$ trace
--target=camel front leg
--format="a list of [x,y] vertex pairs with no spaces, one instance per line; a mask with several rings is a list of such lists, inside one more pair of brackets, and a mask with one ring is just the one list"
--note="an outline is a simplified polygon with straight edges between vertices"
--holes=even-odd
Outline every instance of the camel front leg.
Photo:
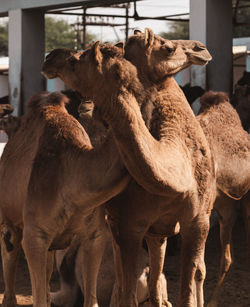
[[[78,265],[76,268],[81,270],[79,283],[82,291],[84,295],[84,307],[98,307],[97,292],[96,294],[97,285],[97,281],[99,270],[107,240],[106,234],[104,230],[104,233],[100,232],[93,237],[89,237],[88,239],[81,240],[81,245],[80,245],[78,254],[77,255],[76,262],[81,264],[80,268]],[[76,271],[76,275],[80,276],[79,275]]]
[[113,293],[112,298],[111,306],[120,307],[137,307],[138,305],[137,297],[136,293],[137,289],[137,281],[139,277],[138,267],[138,263],[140,259],[140,255],[142,246],[142,240],[144,236],[144,232],[131,232],[131,228],[128,224],[124,227],[117,221],[109,219],[109,223],[113,237],[114,262],[115,262],[117,282],[115,293]]
[[187,221],[187,220],[181,222],[182,247],[181,248],[181,278],[180,295],[179,300],[178,307],[190,307],[192,306],[203,307],[203,290],[201,290],[205,277],[205,264],[203,260],[206,240],[208,234],[209,226],[209,214],[203,214],[196,217],[192,220]]
[[50,287],[50,282],[53,271],[54,265],[54,259],[55,251],[48,251],[47,258],[47,269],[46,274],[47,292],[47,298],[48,306],[52,305],[51,304]]
[[15,285],[17,266],[21,248],[21,240],[22,236],[21,231],[12,228],[7,225],[1,225],[1,248],[2,262],[4,282],[5,285],[4,296],[2,304],[3,307],[16,307],[17,303],[15,293]]
[[163,236],[161,237],[157,236],[153,236],[149,234],[146,235],[146,240],[148,248],[150,261],[149,289],[151,306],[156,307],[160,307],[165,306],[172,307],[172,304],[168,300],[167,289],[162,289],[161,275],[163,268],[167,243],[167,238]]
[[200,255],[200,258],[195,275],[195,294],[194,300],[196,301],[197,307],[201,307],[204,306],[204,297],[203,288],[204,282],[206,275],[206,267],[204,259],[205,254],[204,256],[205,249],[204,248]]
[[32,285],[33,305],[35,307],[49,307],[50,303],[48,299],[48,287],[47,283],[48,279],[47,275],[48,265],[48,248],[49,244],[44,233],[42,234],[39,230],[29,227],[24,226],[23,235],[23,239],[22,244],[27,261]]
[[218,209],[216,208],[220,218],[219,220],[220,224],[220,232],[221,254],[219,274],[217,283],[211,299],[209,303],[208,302],[208,307],[217,307],[219,303],[219,298],[222,288],[223,283],[227,274],[232,263],[231,249],[232,229],[235,222],[236,214],[236,200],[228,200],[226,206],[222,206]]

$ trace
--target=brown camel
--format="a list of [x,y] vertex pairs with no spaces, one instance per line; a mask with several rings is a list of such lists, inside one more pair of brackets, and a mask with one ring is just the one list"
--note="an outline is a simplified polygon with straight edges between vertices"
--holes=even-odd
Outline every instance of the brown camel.
[[[67,247],[76,232],[86,240],[85,236],[88,234],[90,243],[87,247],[92,263],[92,267],[86,262],[84,272],[90,271],[92,273],[86,275],[92,279],[85,281],[85,290],[90,301],[86,300],[85,306],[97,306],[95,291],[95,279],[102,256],[101,251],[104,244],[102,227],[105,226],[104,219],[93,213],[95,208],[121,191],[127,184],[129,177],[121,162],[112,138],[108,138],[101,148],[93,148],[82,126],[67,113],[65,106],[66,97],[60,93],[44,93],[33,97],[30,102],[28,113],[22,117],[20,127],[11,137],[4,150],[0,163],[1,233],[2,256],[5,285],[5,291],[3,306],[11,307],[16,305],[14,282],[18,256],[22,244],[28,263],[31,274],[31,279],[34,298],[34,306],[44,307],[49,305],[49,289],[48,284],[52,268],[53,249]],[[103,152],[108,153],[104,157]],[[96,254],[94,260],[92,254]]]
[[[43,71],[48,78],[59,77],[71,87],[93,98],[104,119],[110,126],[123,161],[130,173],[137,182],[131,182],[126,190],[108,204],[110,226],[114,237],[116,270],[118,281],[118,293],[114,306],[137,306],[136,296],[137,266],[139,258],[139,249],[142,238],[146,235],[150,256],[150,298],[153,306],[171,305],[167,298],[162,302],[161,289],[158,278],[156,285],[152,283],[162,270],[163,257],[167,240],[162,240],[163,234],[169,236],[178,231],[179,221],[183,240],[182,249],[180,306],[189,306],[195,304],[197,292],[197,306],[203,306],[203,282],[205,274],[204,255],[204,247],[208,229],[210,208],[214,198],[215,182],[213,172],[213,166],[207,141],[182,92],[172,77],[168,77],[193,63],[204,64],[211,58],[204,46],[197,42],[172,42],[160,38],[147,31],[142,43],[141,59],[146,50],[152,67],[159,56],[161,63],[144,78],[159,78],[158,87],[152,86],[152,99],[158,112],[155,116],[158,124],[154,126],[154,138],[149,132],[141,116],[139,104],[144,112],[147,104],[144,98],[145,88],[140,84],[135,67],[122,57],[122,52],[112,45],[99,46],[98,42],[90,49],[77,56],[71,56],[64,50],[55,50],[47,56]],[[159,90],[167,84],[169,91]]]
[[[60,290],[54,293],[51,293],[51,302],[57,306],[64,307],[80,306],[83,300],[82,293],[84,293],[83,288],[84,281],[80,273],[85,257],[86,243],[89,247],[89,241],[85,242],[77,236],[66,250],[56,251],[56,264],[59,274]],[[107,240],[107,245],[105,249],[98,277],[97,288],[97,296],[98,302],[102,307],[109,306],[112,292],[115,280],[114,265],[110,233],[106,230]],[[92,144],[98,145],[103,141],[107,134],[107,130],[100,122],[96,120],[96,116],[93,117],[94,103],[90,101],[82,101],[78,109],[80,118],[78,119],[85,129],[89,136]],[[149,295],[148,288],[148,279],[149,275],[148,258],[146,251],[143,251],[139,267],[139,278],[137,281],[137,299],[140,307],[147,307]],[[164,299],[167,295],[166,280],[164,274],[160,274],[161,286],[163,291],[162,295]]]
[[[221,258],[221,274],[224,276],[223,272],[230,261],[228,259],[226,249],[231,247],[225,245],[231,237],[230,229],[233,225],[232,221],[234,220],[233,213],[235,209],[229,210],[230,204],[235,208],[233,205],[235,202],[234,198],[240,198],[249,190],[249,136],[244,132],[240,123],[239,118],[234,109],[226,103],[225,96],[220,97],[220,93],[217,98],[217,95],[209,95],[204,97],[203,101],[206,106],[203,106],[197,119],[198,119],[208,139],[216,166],[216,172],[218,195],[214,207],[219,211],[222,216],[221,224],[222,232],[221,236],[223,252]],[[130,38],[125,48],[126,51],[125,56],[135,64],[141,72],[139,75],[143,76],[151,74],[146,65],[141,60],[141,54],[137,51],[141,49],[140,38],[141,32]],[[245,208],[244,212],[249,212],[247,201],[248,197],[245,197],[243,203]],[[158,83],[150,78],[145,80],[144,76],[142,79],[145,84],[149,84],[153,82]],[[246,102],[247,96],[247,91],[245,91],[245,100],[241,99],[242,105],[248,106]],[[219,286],[224,277],[220,277]],[[249,213],[245,214],[245,218],[249,217]],[[212,107],[208,102],[210,96],[210,102],[213,106]],[[223,103],[218,106],[219,102]],[[247,229],[250,229],[248,224]]]
[[[66,108],[69,113],[79,119],[78,107],[80,109],[82,118],[80,120],[83,126],[89,134],[91,138],[91,143],[100,146],[105,141],[105,137],[107,134],[107,130],[102,125],[102,124],[93,119],[88,113],[92,113],[93,103],[87,102],[85,100],[81,95],[74,91],[70,90],[62,91],[69,99],[69,102],[66,104]],[[88,264],[84,264],[82,259],[81,263],[83,268],[92,263],[95,265],[96,261],[96,256],[97,250],[101,258],[102,251],[105,247],[105,236],[103,236],[103,232],[105,232],[105,228],[103,228],[103,222],[104,218],[103,209],[97,207],[92,214],[91,224],[87,228],[83,225],[83,235],[80,236],[82,242],[81,253],[85,255],[84,260],[88,262]],[[22,118],[8,116],[0,120],[0,128],[6,132],[9,140],[12,138],[20,126]],[[95,288],[95,280],[92,281],[93,287],[89,293],[85,294],[85,301],[91,305],[97,302],[90,296],[94,296]],[[76,268],[78,271],[78,277],[85,280],[85,282],[91,281],[92,276],[92,272],[84,272],[85,277],[81,277],[81,266]],[[101,234],[101,240],[97,235],[93,237],[93,233]],[[15,297],[15,292],[9,293],[8,296]],[[96,134],[101,132],[101,138]],[[9,285],[8,287],[14,290],[13,286]],[[88,256],[92,250],[93,255]],[[98,265],[95,270],[98,272]],[[82,286],[82,291],[84,294],[84,290]],[[78,257],[78,263],[80,260],[78,255]],[[16,179],[18,179],[17,175]]]
[[[250,139],[248,133],[243,130],[240,119],[236,111],[229,102],[228,96],[224,93],[210,91],[201,97],[201,108],[197,117],[209,142],[215,163],[217,187],[217,197],[213,207],[219,215],[220,229],[220,237],[222,250],[218,283],[208,306],[213,307],[218,306],[219,295],[221,291],[223,282],[232,262],[231,251],[231,242],[232,230],[237,214],[237,200],[243,197],[249,191],[250,185]],[[248,242],[250,237],[250,207],[249,196],[246,196],[242,201],[244,209],[244,216],[246,223]],[[248,253],[250,256],[250,244],[248,244]]]

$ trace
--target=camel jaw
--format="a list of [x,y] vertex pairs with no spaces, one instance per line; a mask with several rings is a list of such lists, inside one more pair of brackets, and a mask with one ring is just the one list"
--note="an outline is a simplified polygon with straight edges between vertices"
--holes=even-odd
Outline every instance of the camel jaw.
[[57,73],[51,72],[49,72],[41,71],[41,73],[45,78],[49,79],[53,79],[57,77]]

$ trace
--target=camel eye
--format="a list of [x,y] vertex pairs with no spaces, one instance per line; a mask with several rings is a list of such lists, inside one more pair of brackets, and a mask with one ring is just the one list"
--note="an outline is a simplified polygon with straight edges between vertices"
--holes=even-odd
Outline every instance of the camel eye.
[[166,46],[165,49],[168,55],[170,55],[174,53],[175,49],[176,48],[173,48]]

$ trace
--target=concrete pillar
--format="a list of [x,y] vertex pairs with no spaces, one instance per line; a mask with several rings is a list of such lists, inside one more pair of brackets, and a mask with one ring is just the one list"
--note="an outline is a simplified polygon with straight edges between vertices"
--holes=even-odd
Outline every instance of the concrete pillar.
[[213,60],[207,65],[206,69],[202,68],[192,67],[191,80],[191,85],[196,85],[207,86],[204,88],[219,91],[223,91],[231,93],[232,87],[232,27],[232,1],[224,0],[190,0],[190,39],[196,39],[205,43],[208,49],[213,56]]
[[[206,0],[190,0],[190,14],[189,33],[190,39],[197,40],[205,44],[206,46],[206,17],[205,19],[206,13]],[[192,86],[200,86],[204,89],[206,89],[207,85],[206,84],[206,67],[204,66],[193,65],[190,67],[191,75],[191,82],[190,82]]]
[[15,114],[20,115],[24,113],[26,109],[26,104],[28,100],[32,95],[45,89],[45,84],[44,79],[40,72],[44,57],[45,47],[44,49],[45,40],[44,17],[44,13],[36,10],[22,10],[18,9],[9,11],[9,56],[10,60],[9,69],[9,88],[11,104],[15,107]]

